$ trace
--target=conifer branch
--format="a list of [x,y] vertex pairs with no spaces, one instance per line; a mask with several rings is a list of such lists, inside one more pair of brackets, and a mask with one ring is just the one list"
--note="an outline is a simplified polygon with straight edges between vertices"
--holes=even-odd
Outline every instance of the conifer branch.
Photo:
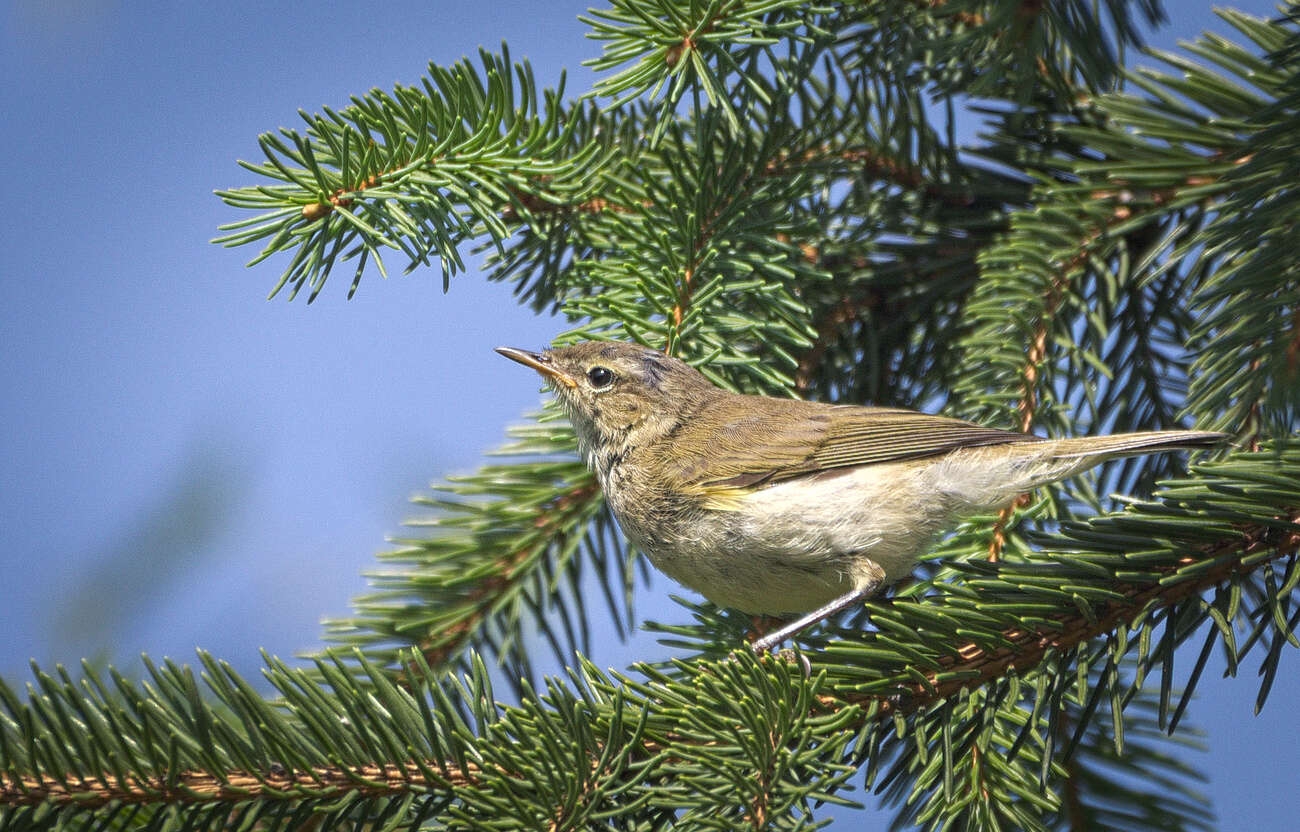
[[252,772],[235,769],[218,773],[202,772],[181,772],[171,776],[131,777],[125,782],[107,771],[88,777],[74,775],[25,777],[14,780],[0,778],[0,806],[29,806],[41,804],[94,808],[113,803],[136,804],[178,804],[231,803],[256,800],[280,801],[319,800],[344,796],[387,797],[436,789],[455,789],[474,784],[480,767],[468,762],[463,767],[430,760],[396,765],[318,766],[306,771],[287,772],[281,768],[266,772]]
[[[556,202],[544,199],[539,196],[515,190],[512,194],[514,201],[521,205],[532,215],[550,215],[566,218],[576,214],[585,214],[592,215],[607,212],[625,213],[634,210],[604,197],[596,197],[573,203]],[[501,218],[508,221],[517,221],[523,218],[512,203],[501,207]]]
[[[882,148],[858,147],[835,147],[824,145],[798,153],[781,152],[768,161],[754,176],[767,177],[788,177],[810,172],[820,172],[833,179],[861,177],[911,190],[953,206],[964,207],[974,200],[969,188],[947,186],[943,183],[930,180],[920,168],[908,161],[888,153]],[[576,214],[631,213],[635,208],[604,197],[594,197],[575,202],[567,202],[512,188],[510,192],[514,203],[522,206],[531,214],[564,217]],[[507,220],[519,220],[523,218],[512,202],[499,208],[501,217]],[[313,204],[313,210],[329,208]],[[643,201],[640,207],[646,207],[649,203]],[[544,177],[537,184],[544,184]]]
[[829,310],[818,322],[816,326],[817,335],[812,346],[802,355],[795,376],[795,390],[802,395],[806,395],[811,385],[811,376],[815,369],[820,366],[825,353],[838,338],[839,331],[846,324],[856,319],[863,310],[877,306],[880,302],[880,293],[875,290],[868,290],[861,298],[844,297]]
[[[1241,578],[1274,561],[1296,554],[1300,549],[1300,508],[1280,523],[1258,524],[1240,530],[1241,539],[1205,549],[1181,559],[1183,566],[1199,563],[1215,563],[1196,578],[1144,586],[1119,583],[1112,588],[1124,599],[1108,603],[1086,615],[1051,617],[1049,626],[1026,630],[1015,628],[1002,632],[1007,645],[993,650],[973,642],[958,647],[954,656],[940,658],[941,669],[926,674],[927,680],[906,686],[906,698],[896,705],[892,699],[879,703],[881,712],[916,712],[967,689],[977,688],[1006,673],[1023,671],[1040,663],[1048,653],[1066,651],[1133,621],[1137,616],[1173,606],[1179,602],[1221,584],[1231,578]],[[1169,578],[1176,576],[1180,568],[1162,567],[1162,572]],[[1251,556],[1266,552],[1269,556],[1253,560]],[[848,699],[852,702],[869,703],[871,699]]]
[[911,0],[912,4],[923,11],[937,11],[947,19],[972,27],[984,25],[985,20],[984,16],[978,13],[959,9],[955,11],[946,10],[944,7],[948,5],[948,0]]
[[[1052,281],[1042,302],[1042,311],[1034,329],[1024,365],[1022,394],[1015,407],[1019,416],[1018,431],[1028,434],[1032,431],[1037,406],[1037,384],[1041,365],[1047,355],[1047,338],[1071,275],[1086,262],[1089,245],[1099,237],[1101,232],[1097,230],[1081,245],[1079,253],[1066,264]],[[1028,506],[1028,494],[1019,497],[1010,505],[1000,510],[992,527],[987,559],[992,562],[1000,560],[1007,537],[1007,525],[1018,510]]]
[[[909,673],[899,674],[890,684],[891,693],[853,694],[826,689],[805,704],[814,718],[842,712],[836,728],[847,735],[861,731],[869,722],[925,712],[938,702],[980,688],[1009,673],[1024,675],[1052,654],[1061,655],[1086,642],[1197,595],[1230,579],[1239,580],[1280,559],[1294,557],[1300,549],[1300,509],[1292,509],[1284,518],[1239,528],[1237,538],[1204,546],[1179,558],[1179,566],[1157,567],[1158,580],[1146,585],[1118,583],[1113,592],[1121,599],[1105,603],[1087,614],[1051,617],[1039,627],[1006,629],[1000,648],[971,642],[958,648],[920,681],[909,681]],[[289,772],[276,765],[263,772],[240,770],[175,772],[164,776],[134,773],[124,778],[108,770],[91,775],[0,773],[0,805],[17,806],[44,804],[91,809],[111,803],[235,804],[248,801],[316,801],[347,796],[351,799],[442,792],[453,794],[464,788],[478,788],[486,773],[480,763],[432,758],[378,764],[312,766]],[[628,760],[639,761],[635,769],[622,768],[621,778],[670,777],[698,742],[704,750],[713,742],[681,734],[666,735],[656,732],[621,750]],[[769,811],[762,771],[748,816],[759,827]],[[599,744],[589,751],[593,759],[609,752]],[[697,668],[705,677],[727,665]],[[498,767],[493,776],[523,777]],[[756,737],[758,742],[771,742],[772,738]]]
[[[1039,408],[1039,387],[1044,363],[1048,358],[1048,342],[1059,308],[1069,292],[1072,281],[1087,268],[1090,261],[1111,251],[1129,235],[1145,235],[1151,222],[1170,211],[1169,206],[1185,204],[1187,192],[1194,192],[1204,211],[1226,190],[1225,178],[1231,174],[1231,167],[1225,167],[1217,161],[1229,155],[1229,147],[1211,151],[1214,173],[1201,170],[1182,174],[1176,183],[1157,187],[1140,188],[1121,175],[1107,174],[1106,186],[1093,188],[1087,205],[1073,205],[1078,186],[1063,189],[1063,210],[1080,209],[1081,215],[1077,221],[1082,237],[1075,251],[1059,264],[1052,263],[1052,273],[1042,297],[1036,322],[1028,332],[1021,383],[1021,394],[1014,407],[1018,417],[1016,429],[1023,433],[1031,433]],[[1007,542],[1008,527],[1018,511],[1028,505],[1028,494],[1023,496],[999,512],[992,526],[987,560],[998,561]],[[1104,170],[1103,166],[1091,163],[1079,166],[1080,171]],[[1231,166],[1247,162],[1248,156],[1232,160]],[[1112,232],[1125,227],[1126,232],[1117,235]]]

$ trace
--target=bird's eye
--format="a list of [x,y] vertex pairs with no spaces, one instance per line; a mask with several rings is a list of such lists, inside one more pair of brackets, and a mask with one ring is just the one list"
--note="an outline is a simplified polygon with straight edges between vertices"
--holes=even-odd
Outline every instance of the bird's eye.
[[612,384],[614,380],[614,373],[608,368],[601,366],[591,367],[587,374],[588,379],[594,388],[599,389],[605,388]]

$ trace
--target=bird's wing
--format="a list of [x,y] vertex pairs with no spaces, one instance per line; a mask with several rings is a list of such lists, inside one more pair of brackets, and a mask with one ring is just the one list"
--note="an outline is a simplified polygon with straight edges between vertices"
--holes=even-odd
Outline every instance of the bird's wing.
[[752,397],[742,415],[720,426],[715,423],[708,428],[710,434],[708,443],[688,441],[685,446],[699,449],[696,459],[679,461],[680,485],[708,492],[741,490],[838,469],[938,455],[963,447],[1037,440],[1033,436],[981,426],[959,420],[900,409],[840,406]]

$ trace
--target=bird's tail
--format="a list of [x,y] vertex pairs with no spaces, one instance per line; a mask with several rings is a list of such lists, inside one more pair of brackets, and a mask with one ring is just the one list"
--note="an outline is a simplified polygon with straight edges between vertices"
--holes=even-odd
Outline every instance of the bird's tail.
[[1211,448],[1223,443],[1230,437],[1225,433],[1207,431],[1178,430],[1142,432],[1053,440],[1047,440],[1052,446],[1051,457],[1058,460],[1089,459],[1093,465],[1108,459],[1145,454],[1169,450],[1195,450]]
[[1224,442],[1229,437],[1218,432],[1172,430],[1058,439],[1042,439],[967,449],[944,457],[932,470],[939,488],[952,502],[959,516],[1003,507],[1020,494],[1082,472],[1109,459],[1175,450],[1206,449]]

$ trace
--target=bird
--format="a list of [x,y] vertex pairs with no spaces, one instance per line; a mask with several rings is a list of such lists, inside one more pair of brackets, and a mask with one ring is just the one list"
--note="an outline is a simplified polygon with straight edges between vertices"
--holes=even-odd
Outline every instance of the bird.
[[868,598],[908,575],[933,540],[966,518],[1007,508],[1020,495],[1118,457],[1216,447],[1228,437],[1215,431],[1170,430],[1050,439],[906,409],[828,403],[734,393],[718,386],[685,361],[642,345],[615,341],[588,341],[537,352],[502,346],[495,351],[538,372],[549,383],[572,425],[580,449],[625,537],[662,572],[719,605],[748,613],[799,617],[751,643],[755,652],[764,652],[815,623]]

